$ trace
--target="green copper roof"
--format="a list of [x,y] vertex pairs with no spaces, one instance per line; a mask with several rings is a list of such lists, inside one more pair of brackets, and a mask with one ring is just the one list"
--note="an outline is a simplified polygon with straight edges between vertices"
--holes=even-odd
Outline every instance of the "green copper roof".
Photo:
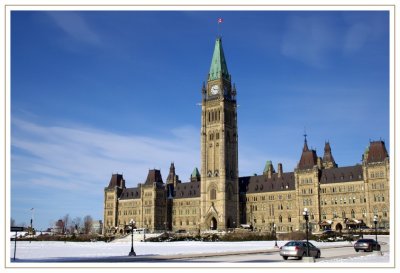
[[223,50],[221,37],[218,37],[216,41],[214,51],[210,68],[209,77],[208,81],[209,80],[215,80],[221,78],[221,76],[226,79],[229,80],[229,75]]
[[191,175],[191,177],[199,177],[200,175],[199,171],[198,171],[197,167],[195,167]]
[[272,161],[268,160],[266,163],[265,167],[263,172],[265,173],[269,171],[269,170],[272,166]]

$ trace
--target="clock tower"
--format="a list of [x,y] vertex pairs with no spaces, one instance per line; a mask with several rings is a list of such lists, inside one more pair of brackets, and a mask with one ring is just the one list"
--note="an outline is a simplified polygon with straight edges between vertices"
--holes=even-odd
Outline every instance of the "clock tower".
[[228,71],[222,45],[221,37],[217,37],[207,82],[203,84],[202,93],[201,136],[201,221],[202,229],[224,230],[238,226],[239,222],[238,181],[238,145],[237,122],[236,88],[231,82],[231,76]]

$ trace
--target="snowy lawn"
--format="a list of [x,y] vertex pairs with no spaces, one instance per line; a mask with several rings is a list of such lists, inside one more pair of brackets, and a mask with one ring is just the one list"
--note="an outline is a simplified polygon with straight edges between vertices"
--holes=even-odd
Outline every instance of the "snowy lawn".
[[[17,261],[22,261],[39,262],[42,260],[55,258],[60,259],[98,257],[111,257],[126,256],[130,250],[131,244],[128,240],[125,242],[112,242],[108,243],[102,242],[41,242],[17,241],[17,250],[16,255]],[[255,241],[233,242],[209,242],[187,241],[180,242],[134,242],[134,248],[137,256],[152,255],[169,255],[188,254],[211,253],[216,253],[238,251],[246,251],[269,250],[274,249],[275,241]],[[352,246],[351,242],[331,242],[327,243],[311,241],[316,246],[322,248],[337,246]],[[339,262],[342,260],[353,262],[363,262],[363,258],[366,262],[371,262],[371,255],[364,257],[358,257],[362,260],[357,260],[356,258],[335,260],[331,262]],[[380,261],[385,262],[389,262],[389,257],[386,253],[384,256],[372,256]],[[12,258],[14,253],[14,242],[10,241],[10,254],[11,262],[13,262]],[[278,247],[283,245],[288,241],[278,241]]]

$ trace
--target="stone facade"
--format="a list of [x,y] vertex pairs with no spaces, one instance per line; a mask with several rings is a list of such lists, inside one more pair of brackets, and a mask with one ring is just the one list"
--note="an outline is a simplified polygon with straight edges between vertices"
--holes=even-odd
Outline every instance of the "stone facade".
[[374,214],[379,217],[379,227],[389,228],[389,193],[390,187],[389,158],[384,141],[372,141],[362,156],[362,163],[352,166],[338,167],[332,154],[330,143],[325,143],[324,154],[322,158],[317,155],[316,150],[309,150],[306,135],[298,166],[291,172],[283,172],[283,166],[279,162],[276,172],[272,163],[268,160],[262,174],[245,177],[238,177],[238,138],[236,92],[235,85],[231,83],[231,76],[228,71],[223,51],[221,38],[217,38],[207,83],[203,83],[202,92],[201,136],[201,168],[200,172],[195,168],[188,182],[180,181],[172,162],[165,184],[159,170],[150,170],[146,180],[134,188],[127,188],[122,175],[113,173],[108,186],[104,190],[104,234],[124,234],[129,230],[128,224],[132,218],[138,227],[153,231],[177,231],[182,230],[196,232],[211,230],[224,230],[244,226],[260,231],[271,231],[275,225],[277,232],[288,232],[304,230],[303,209],[307,208],[310,213],[310,223],[313,233],[328,228],[338,230],[360,227],[364,225],[372,227]]

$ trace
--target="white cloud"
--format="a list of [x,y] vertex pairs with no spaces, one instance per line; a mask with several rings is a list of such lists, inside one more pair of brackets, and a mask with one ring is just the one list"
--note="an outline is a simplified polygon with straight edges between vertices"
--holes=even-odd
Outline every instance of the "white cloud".
[[93,190],[93,186],[98,190],[107,185],[112,172],[124,173],[128,188],[134,186],[139,182],[144,182],[149,168],[161,168],[165,180],[170,161],[174,161],[178,172],[184,180],[189,177],[191,171],[200,159],[198,139],[192,136],[198,135],[195,128],[187,127],[175,129],[180,134],[169,137],[164,135],[157,138],[153,137],[130,135],[120,135],[96,129],[73,126],[65,127],[61,126],[55,127],[37,124],[17,118],[12,118],[12,169],[13,176],[12,184],[43,185],[54,188],[70,189]]
[[90,27],[90,26],[86,21],[83,16],[79,15],[77,12],[67,11],[51,11],[46,13],[55,23],[59,27],[70,37],[77,41],[78,41],[93,45],[101,45],[102,43],[101,39],[94,29]]
[[287,23],[286,32],[284,33],[281,48],[281,52],[284,56],[296,59],[314,67],[324,67],[325,65],[327,54],[335,44],[335,33],[333,33],[328,21],[320,17],[314,17],[312,16],[308,17],[292,16]]
[[363,46],[367,41],[370,30],[370,28],[364,23],[359,22],[351,26],[348,30],[345,36],[344,47],[345,52],[353,52],[363,47]]

